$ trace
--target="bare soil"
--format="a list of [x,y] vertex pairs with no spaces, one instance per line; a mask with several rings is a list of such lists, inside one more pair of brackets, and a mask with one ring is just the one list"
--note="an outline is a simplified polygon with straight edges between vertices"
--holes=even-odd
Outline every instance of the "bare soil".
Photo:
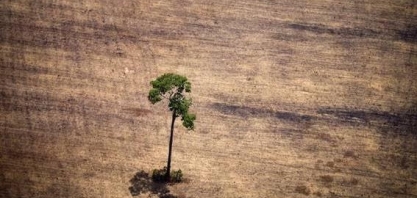
[[[354,0],[276,1],[270,0],[210,1],[194,0],[150,1],[109,0],[57,1],[8,0],[0,2],[0,197],[148,197],[307,197],[417,197],[417,9],[415,0],[384,0],[374,1]],[[172,169],[182,169],[186,182],[173,185],[153,185],[145,174],[166,164],[170,116],[166,104],[151,105],[147,100],[151,80],[168,71],[187,76],[192,83],[193,112],[197,113],[196,131],[186,131],[178,122],[175,131]],[[149,188],[147,193],[135,194],[139,187]]]

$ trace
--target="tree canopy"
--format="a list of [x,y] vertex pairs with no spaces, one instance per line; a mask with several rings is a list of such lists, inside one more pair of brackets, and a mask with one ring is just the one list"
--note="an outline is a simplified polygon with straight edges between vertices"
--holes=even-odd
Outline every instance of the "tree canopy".
[[168,106],[170,111],[173,111],[175,117],[181,117],[182,123],[184,127],[190,130],[194,130],[194,121],[196,118],[195,114],[191,114],[188,112],[189,108],[192,104],[192,100],[185,97],[184,92],[191,92],[191,84],[186,77],[179,75],[171,73],[167,73],[159,77],[155,80],[151,82],[152,88],[149,92],[148,98],[151,103],[154,104],[160,101],[165,98],[168,99],[169,103]]

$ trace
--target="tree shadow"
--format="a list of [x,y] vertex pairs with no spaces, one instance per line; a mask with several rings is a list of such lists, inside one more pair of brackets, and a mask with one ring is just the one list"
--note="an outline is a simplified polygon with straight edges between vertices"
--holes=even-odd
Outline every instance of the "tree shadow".
[[280,120],[290,122],[295,122],[297,123],[305,121],[310,121],[316,118],[312,116],[300,114],[293,112],[274,111],[269,109],[251,107],[247,106],[241,106],[222,103],[212,103],[211,107],[223,114],[230,115],[234,115],[239,116],[244,118],[253,117],[273,117]]
[[170,183],[164,182],[156,182],[152,181],[152,179],[149,175],[149,174],[142,170],[138,172],[137,172],[131,180],[130,178],[131,187],[130,185],[129,190],[132,196],[137,196],[141,194],[144,194],[149,193],[157,196],[160,198],[177,198],[177,196],[172,195],[169,190],[167,186]]
[[374,111],[358,110],[347,109],[327,108],[318,109],[317,113],[321,115],[333,115],[337,119],[342,122],[356,123],[360,124],[373,125],[379,128],[381,133],[385,134],[390,131],[397,135],[404,136],[414,136],[414,138],[417,138],[417,131],[415,130],[417,127],[417,111],[415,106],[411,108],[406,110],[406,111],[394,113],[392,112]]

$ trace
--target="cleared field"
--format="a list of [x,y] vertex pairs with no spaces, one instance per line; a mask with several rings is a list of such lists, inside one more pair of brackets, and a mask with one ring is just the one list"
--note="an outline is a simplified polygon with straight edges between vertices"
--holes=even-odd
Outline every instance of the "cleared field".
[[283,1],[263,0],[219,1],[186,0],[158,1],[144,0],[138,1],[118,0],[54,1],[8,0],[0,2],[0,197],[132,197],[131,180],[137,172],[160,168],[166,164],[170,117],[166,104],[151,105],[147,99],[150,81],[163,73],[172,72],[187,76],[192,84],[193,112],[197,113],[196,130],[188,132],[177,122],[173,152],[173,169],[183,169],[186,181],[178,185],[156,187],[156,191],[170,190],[164,195],[176,197],[417,197],[417,9],[415,0],[350,0],[317,0]]

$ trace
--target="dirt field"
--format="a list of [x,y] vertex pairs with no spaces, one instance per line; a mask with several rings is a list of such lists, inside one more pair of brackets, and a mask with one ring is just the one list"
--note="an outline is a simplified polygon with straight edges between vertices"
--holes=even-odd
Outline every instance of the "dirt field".
[[196,130],[188,132],[177,122],[174,140],[172,168],[183,170],[186,181],[177,185],[157,187],[154,191],[170,190],[164,197],[199,198],[214,197],[417,197],[417,9],[415,0],[275,0],[206,1],[200,0],[175,0],[171,1],[149,0],[111,0],[63,1],[2,0],[0,4],[0,197],[132,197],[132,178],[141,170],[149,172],[166,164],[170,117],[166,104],[151,105],[147,98],[151,80],[166,72],[173,72],[187,76],[192,84],[193,112],[197,113]]

